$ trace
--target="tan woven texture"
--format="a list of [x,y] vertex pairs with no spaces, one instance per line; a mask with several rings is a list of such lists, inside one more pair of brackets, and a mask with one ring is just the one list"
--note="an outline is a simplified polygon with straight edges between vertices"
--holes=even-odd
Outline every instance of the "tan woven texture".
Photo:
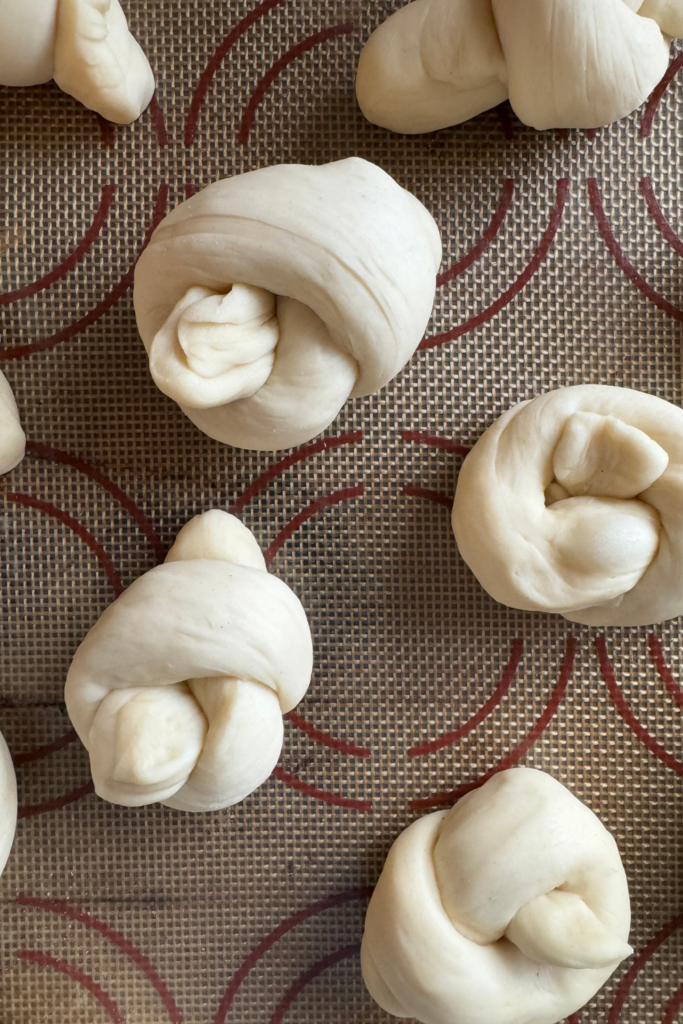
[[[0,554],[2,610],[0,724],[17,763],[22,820],[2,884],[0,1023],[7,1024],[387,1024],[363,987],[357,954],[366,900],[393,839],[423,808],[410,802],[459,790],[501,766],[522,762],[551,772],[602,817],[621,847],[633,895],[633,959],[571,1024],[672,1024],[682,981],[683,701],[678,621],[651,629],[609,629],[605,637],[556,617],[513,612],[490,601],[458,557],[447,510],[464,447],[510,405],[552,387],[587,382],[631,386],[680,404],[683,305],[681,187],[683,85],[674,74],[659,103],[599,132],[538,133],[519,124],[507,105],[456,128],[423,137],[398,137],[366,124],[354,102],[354,68],[363,39],[397,4],[344,0],[127,0],[125,7],[157,75],[156,105],[131,127],[108,127],[53,86],[0,91],[0,292],[0,321],[3,370],[13,386],[31,446],[24,463],[2,480]],[[215,178],[278,162],[324,162],[356,154],[376,162],[425,202],[444,232],[444,265],[456,272],[439,290],[428,336],[442,343],[419,352],[381,395],[349,403],[326,435],[335,442],[278,466],[282,457],[234,451],[203,436],[152,384],[132,311],[131,269],[155,218]],[[276,474],[242,504],[240,514],[308,610],[317,659],[311,690],[290,722],[278,774],[239,807],[196,817],[160,807],[125,810],[92,795],[86,751],[70,739],[62,688],[71,656],[86,632],[119,590],[150,568],[193,512],[231,506],[272,466]],[[451,740],[432,753],[412,750],[442,737]]]

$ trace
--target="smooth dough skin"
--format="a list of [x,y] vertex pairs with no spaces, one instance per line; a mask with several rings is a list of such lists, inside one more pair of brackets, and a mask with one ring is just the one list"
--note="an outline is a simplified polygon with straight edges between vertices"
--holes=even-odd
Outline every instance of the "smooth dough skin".
[[370,36],[359,58],[356,86],[358,102],[368,120],[390,130],[407,134],[427,132],[458,124],[508,99],[520,120],[536,128],[597,128],[626,116],[645,101],[665,73],[669,57],[669,35],[683,35],[683,0],[415,0],[394,13]]
[[551,776],[530,768],[514,768],[495,775],[483,787],[463,797],[451,810],[430,814],[413,823],[394,843],[368,908],[361,954],[363,977],[372,997],[387,1013],[429,1024],[556,1024],[584,1006],[632,951],[628,943],[630,907],[627,881],[615,841],[592,812]]
[[137,119],[150,103],[154,90],[154,78],[147,58],[130,32],[118,0],[0,0],[0,86],[31,86],[53,79],[61,89],[107,119],[119,123],[129,123]]
[[26,438],[20,423],[16,402],[9,384],[3,374],[0,371],[0,474],[7,473],[22,461],[25,453]]
[[5,868],[12,846],[16,830],[18,804],[16,778],[12,759],[4,737],[0,733],[0,875]]
[[451,518],[461,556],[493,599],[515,608],[561,613],[569,620],[595,626],[633,626],[657,623],[683,614],[683,410],[659,398],[624,388],[588,385],[557,390],[516,406],[499,418],[483,435],[463,463]]
[[159,388],[178,403],[191,420],[209,436],[240,448],[275,451],[301,444],[328,427],[349,397],[369,395],[386,385],[408,361],[421,341],[431,313],[441,252],[440,231],[424,206],[378,167],[357,157],[321,166],[277,165],[218,181],[176,208],[158,227],[136,268],[134,301],[139,330],[150,359],[150,371]]
[[235,517],[216,509],[194,517],[180,532],[165,561],[132,584],[101,617],[78,648],[67,677],[65,694],[68,713],[89,754],[96,794],[114,803],[135,807],[158,801],[182,811],[210,811],[240,802],[267,779],[278,760],[283,740],[282,715],[297,706],[309,686],[312,668],[312,640],[305,612],[290,588],[268,572],[254,536]]

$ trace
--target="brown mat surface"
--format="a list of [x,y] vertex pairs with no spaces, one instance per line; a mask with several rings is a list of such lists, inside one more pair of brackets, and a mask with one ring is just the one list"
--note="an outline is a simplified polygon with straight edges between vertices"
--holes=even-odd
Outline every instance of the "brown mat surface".
[[[550,616],[515,613],[488,600],[459,558],[444,505],[453,493],[461,451],[509,405],[557,385],[590,382],[634,386],[680,404],[683,305],[681,187],[683,87],[675,76],[658,104],[598,133],[537,133],[519,124],[507,106],[435,135],[403,139],[367,125],[356,107],[352,85],[360,44],[397,2],[254,0],[126,0],[126,10],[158,76],[156,103],[132,128],[107,127],[51,84],[28,90],[0,89],[0,292],[0,319],[2,368],[14,388],[31,447],[23,464],[0,482],[2,604],[0,726],[16,759],[23,818],[1,885],[1,1024],[278,1024],[377,1024],[390,1021],[363,990],[357,954],[366,899],[393,838],[418,813],[409,802],[466,786],[501,764],[524,763],[549,770],[599,813],[618,840],[633,889],[633,942],[639,954],[571,1024],[673,1024],[681,999],[683,702],[678,621],[657,628],[592,631]],[[132,311],[131,268],[155,218],[213,179],[274,162],[323,162],[355,154],[374,160],[424,201],[443,229],[445,270],[483,243],[439,292],[428,336],[440,343],[419,353],[381,395],[348,404],[320,446],[255,491],[239,512],[309,611],[317,657],[313,685],[287,729],[278,775],[234,810],[194,816],[155,806],[134,811],[106,804],[91,794],[86,752],[70,739],[62,686],[73,651],[116,592],[152,566],[190,514],[216,506],[230,509],[279,457],[234,451],[202,436],[152,384]],[[411,756],[411,749],[461,728],[458,738],[435,752]],[[314,513],[288,537],[287,525],[306,508]]]

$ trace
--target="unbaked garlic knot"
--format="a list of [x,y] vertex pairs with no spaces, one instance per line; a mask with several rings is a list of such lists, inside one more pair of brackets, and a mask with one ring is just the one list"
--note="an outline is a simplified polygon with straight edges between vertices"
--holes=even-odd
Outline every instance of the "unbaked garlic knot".
[[135,271],[135,305],[139,329],[148,352],[153,380],[203,431],[218,440],[245,448],[273,450],[304,443],[329,425],[350,396],[368,395],[380,389],[400,370],[418,346],[430,317],[441,250],[439,231],[426,209],[383,171],[364,160],[353,158],[322,166],[279,165],[216,182],[172,212],[159,226]]
[[20,422],[17,406],[12,390],[4,375],[0,371],[0,475],[8,472],[20,463],[25,454],[26,438]]
[[137,806],[157,801],[181,810],[202,811],[226,807],[243,799],[269,776],[278,759],[283,741],[282,715],[298,704],[309,686],[312,667],[312,643],[306,616],[297,598],[285,584],[267,573],[263,557],[253,536],[237,519],[217,509],[195,517],[181,530],[165,562],[133,583],[101,617],[76,652],[66,683],[66,705],[73,723],[89,753],[96,793],[115,803]]
[[154,78],[146,56],[131,33],[118,0],[0,0],[0,84],[11,86],[30,86],[54,80],[61,89],[104,117],[118,123],[131,123],[147,108],[154,91]]
[[498,773],[480,789],[465,796],[450,810],[427,815],[410,826],[394,843],[369,906],[362,949],[363,975],[371,994],[386,1011],[401,1017],[415,1017],[425,1024],[555,1024],[585,1004],[631,951],[628,941],[630,910],[627,882],[615,841],[596,816],[552,777],[534,769],[520,768]]
[[683,614],[683,579],[680,569],[683,553],[683,410],[657,398],[625,389],[603,386],[581,386],[555,391],[508,411],[484,434],[466,460],[459,479],[453,511],[453,527],[460,552],[485,589],[499,602],[521,609],[560,612],[570,620],[593,625],[645,625]]

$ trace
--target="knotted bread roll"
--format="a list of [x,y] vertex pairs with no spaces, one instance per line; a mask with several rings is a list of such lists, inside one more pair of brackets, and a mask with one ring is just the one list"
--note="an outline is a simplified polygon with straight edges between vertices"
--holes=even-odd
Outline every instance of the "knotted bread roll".
[[425,1024],[555,1024],[582,1007],[612,974],[619,962],[631,953],[628,938],[630,919],[628,885],[615,841],[593,813],[550,776],[534,769],[518,768],[496,774],[481,788],[465,796],[450,810],[430,814],[413,823],[394,843],[368,908],[361,955],[364,980],[373,998],[388,1012],[399,1017],[414,1017]]
[[16,778],[12,758],[4,738],[0,732],[0,875],[5,868],[11,849],[16,831],[18,806]]
[[641,105],[664,75],[668,64],[670,38],[663,34],[683,35],[683,0],[433,0],[415,0],[392,15],[371,35],[360,56],[356,87],[360,107],[369,121],[397,132],[416,133],[432,131],[465,121],[508,98],[519,119],[536,128],[595,128],[618,120]]
[[243,448],[274,450],[304,443],[330,424],[349,397],[373,394],[395,376],[415,351],[430,317],[441,254],[440,232],[422,204],[378,167],[356,157],[321,166],[277,165],[218,181],[175,209],[160,225],[136,267],[135,306],[140,333],[150,358],[150,370],[158,387],[177,402],[193,422],[212,438]]
[[135,807],[157,801],[180,810],[209,811],[240,802],[269,776],[279,757],[283,738],[282,714],[294,708],[308,689],[312,667],[312,641],[305,613],[294,593],[281,581],[267,573],[262,554],[249,530],[230,514],[215,509],[193,518],[180,532],[164,563],[139,578],[106,610],[77,650],[68,674],[65,694],[68,713],[89,754],[96,793],[111,802]]
[[659,398],[624,388],[590,385],[557,390],[516,406],[504,414],[483,434],[461,467],[451,520],[460,553],[486,591],[497,601],[515,608],[561,613],[569,620],[595,626],[631,626],[657,623],[683,614],[683,410]]
[[26,438],[20,422],[16,403],[11,387],[4,376],[0,371],[0,475],[8,472],[21,462],[25,453]]
[[10,86],[30,86],[54,80],[61,89],[104,117],[119,124],[135,121],[148,105],[154,92],[154,78],[146,56],[130,32],[118,0],[0,0],[0,84]]

